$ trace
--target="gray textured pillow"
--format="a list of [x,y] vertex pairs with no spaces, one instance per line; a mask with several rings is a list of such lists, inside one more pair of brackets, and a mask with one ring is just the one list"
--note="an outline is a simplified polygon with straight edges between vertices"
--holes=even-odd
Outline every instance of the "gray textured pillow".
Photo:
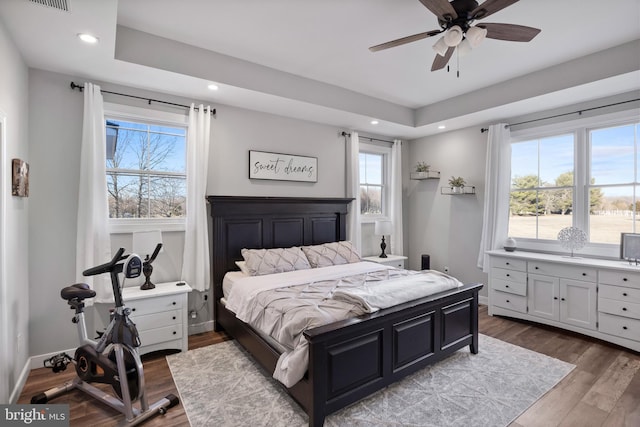
[[246,263],[246,267],[250,275],[255,276],[312,268],[311,267],[303,251],[298,247],[292,247],[290,248],[258,249],[242,249],[241,253]]
[[321,245],[307,246],[302,247],[302,250],[305,254],[309,262],[313,268],[352,263],[361,261],[360,255],[350,241],[343,241],[337,242],[326,243]]

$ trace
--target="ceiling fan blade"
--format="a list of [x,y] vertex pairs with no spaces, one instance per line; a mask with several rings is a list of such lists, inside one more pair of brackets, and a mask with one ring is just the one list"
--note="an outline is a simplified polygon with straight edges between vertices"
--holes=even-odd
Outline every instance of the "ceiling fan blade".
[[472,11],[470,16],[474,19],[481,19],[491,15],[519,1],[520,0],[486,0]]
[[455,10],[451,4],[446,0],[419,0],[422,4],[434,14],[436,15],[439,20],[446,21],[451,21],[457,18],[458,16]]
[[529,42],[542,31],[536,28],[525,26],[511,24],[495,23],[480,23],[475,26],[487,29],[487,33],[486,37],[489,38],[508,41],[525,42]]
[[449,47],[444,56],[442,56],[438,54],[436,55],[432,65],[431,71],[435,71],[444,68],[447,64],[451,57],[455,49],[455,47]]
[[373,46],[368,49],[372,52],[375,52],[409,43],[423,39],[433,36],[442,32],[444,30],[433,30],[427,32],[416,34],[391,41],[374,46]]

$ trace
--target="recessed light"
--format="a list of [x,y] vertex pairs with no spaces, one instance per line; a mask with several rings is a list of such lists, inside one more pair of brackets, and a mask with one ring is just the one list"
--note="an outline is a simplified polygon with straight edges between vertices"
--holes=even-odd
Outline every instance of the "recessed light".
[[207,86],[209,90],[215,91],[219,89],[218,85],[213,83],[212,83]]
[[96,37],[90,34],[86,33],[80,33],[76,35],[83,41],[87,43],[93,44],[98,42],[99,39]]
[[377,120],[371,120],[370,124],[371,123],[372,125],[376,125],[380,122]]
[[440,125],[439,124],[438,129],[442,129],[441,130],[446,128],[446,126],[444,125]]

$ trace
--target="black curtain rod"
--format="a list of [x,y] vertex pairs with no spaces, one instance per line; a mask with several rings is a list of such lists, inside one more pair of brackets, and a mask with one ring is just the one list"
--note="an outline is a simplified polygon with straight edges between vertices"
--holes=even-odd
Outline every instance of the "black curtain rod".
[[[367,139],[370,141],[377,141],[382,142],[389,143],[393,144],[394,142],[395,141],[391,141],[374,138],[362,136],[359,136],[359,138]],[[351,136],[351,134],[343,131],[341,134],[343,137],[346,136]]]
[[[121,96],[143,100],[147,101],[149,105],[153,102],[189,109],[191,107],[186,105],[175,103],[154,99],[137,96],[133,95],[114,92],[101,89],[101,93],[103,93]],[[84,89],[85,86],[76,84],[72,81],[70,85],[71,89],[78,89],[81,93]],[[216,109],[210,109],[211,116],[216,114]],[[199,107],[194,107],[195,110],[198,111]]]
[[[584,112],[595,110],[608,107],[620,105],[632,102],[640,101],[640,97],[632,100],[623,101],[596,107],[588,108],[571,112],[559,114],[555,115],[526,121],[510,124],[505,125],[505,128],[544,120],[566,116],[567,115],[576,114],[580,115]],[[482,128],[481,133],[488,131],[488,128]]]

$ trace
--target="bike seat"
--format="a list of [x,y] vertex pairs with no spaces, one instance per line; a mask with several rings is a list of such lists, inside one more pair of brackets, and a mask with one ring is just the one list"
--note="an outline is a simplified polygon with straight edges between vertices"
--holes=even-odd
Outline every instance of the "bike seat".
[[91,298],[95,296],[96,292],[90,288],[88,284],[82,283],[79,283],[63,288],[60,293],[62,298],[68,301],[75,299],[82,301],[87,298]]

